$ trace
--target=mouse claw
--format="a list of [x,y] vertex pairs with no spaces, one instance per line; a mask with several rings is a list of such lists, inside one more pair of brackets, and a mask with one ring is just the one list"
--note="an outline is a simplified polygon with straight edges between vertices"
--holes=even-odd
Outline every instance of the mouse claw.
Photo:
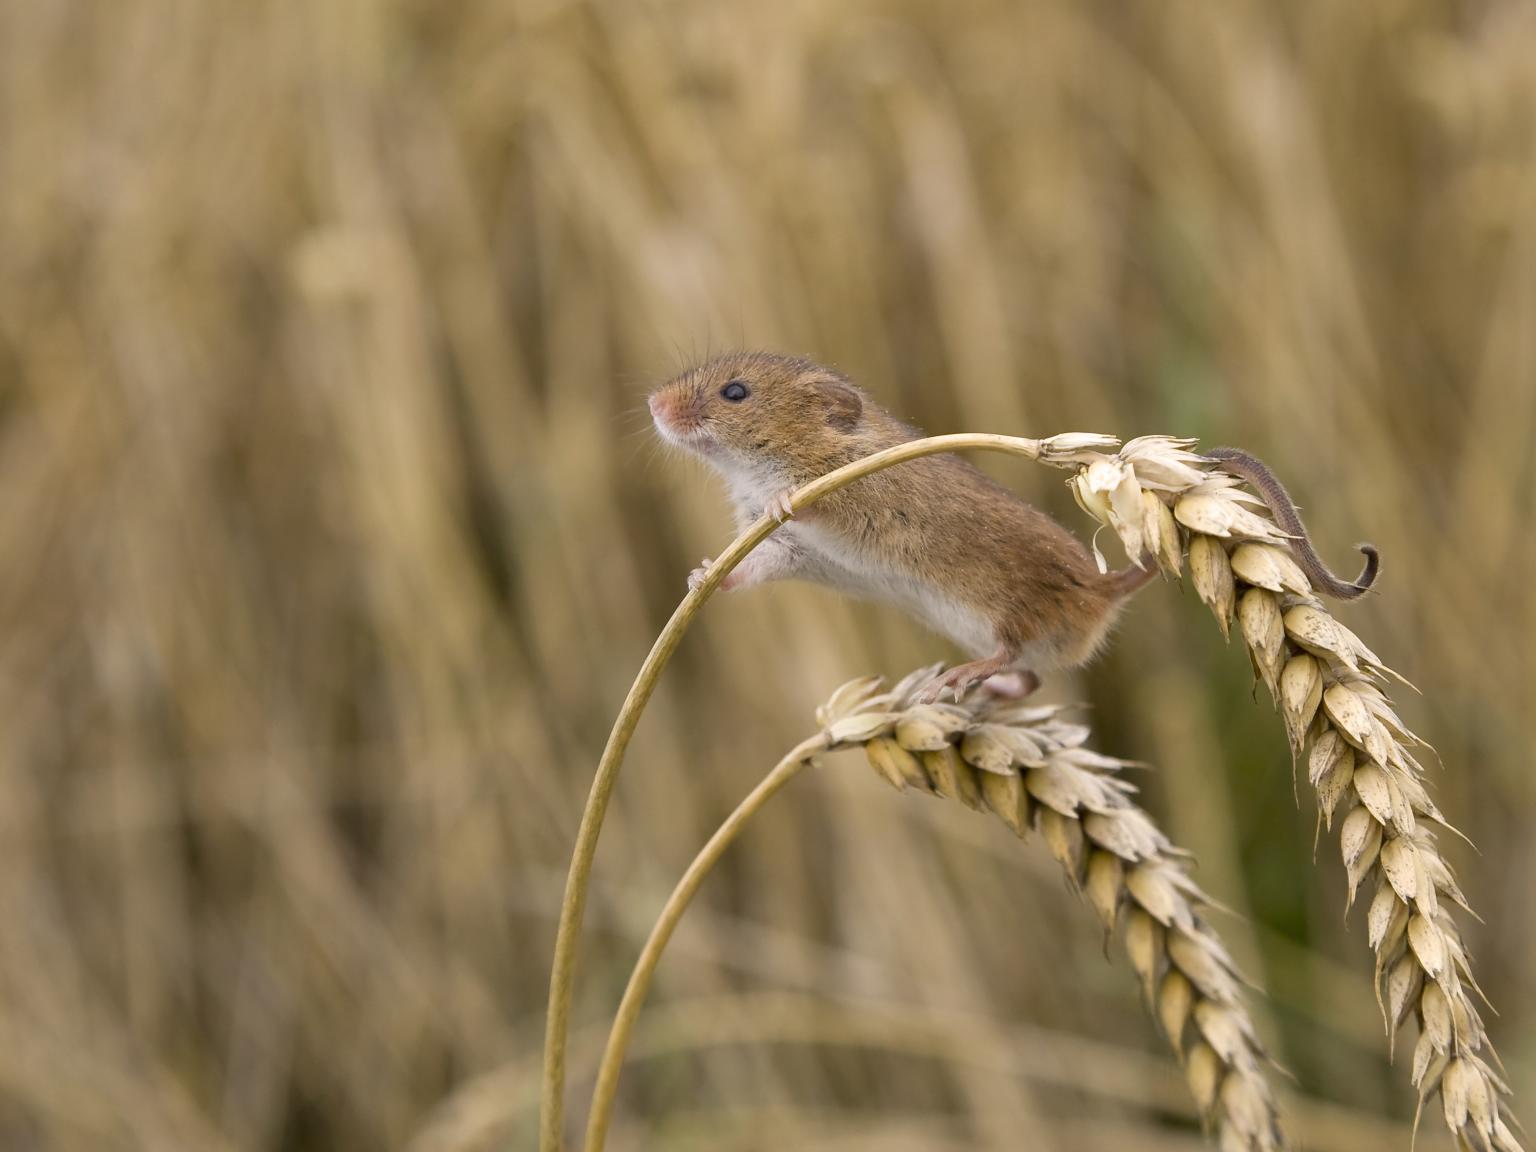
[[912,693],[910,699],[915,704],[931,704],[937,702],[948,686],[941,683],[934,682]]
[[771,498],[765,510],[770,515],[781,525],[792,518],[794,514],[792,499],[794,488],[786,488]]
[[[700,566],[692,570],[688,578],[689,591],[698,591],[708,577],[716,561],[706,557],[702,561]],[[728,592],[742,586],[743,569],[739,567],[723,577],[718,587],[719,591]]]

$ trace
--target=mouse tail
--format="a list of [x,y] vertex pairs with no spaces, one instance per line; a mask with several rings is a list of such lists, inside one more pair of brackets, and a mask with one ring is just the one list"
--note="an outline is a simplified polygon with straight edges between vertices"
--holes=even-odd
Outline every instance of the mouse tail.
[[1111,600],[1117,602],[1125,600],[1157,576],[1159,571],[1156,561],[1148,554],[1144,554],[1142,559],[1143,567],[1131,566],[1106,574],[1105,579]]
[[1317,591],[1330,597],[1346,601],[1356,599],[1365,594],[1376,582],[1380,569],[1379,551],[1367,542],[1356,546],[1366,559],[1359,575],[1351,582],[1334,574],[1318,554],[1294,504],[1283,484],[1263,462],[1239,448],[1218,447],[1204,453],[1207,458],[1219,462],[1225,470],[1248,482],[1262,497],[1280,528],[1290,537],[1290,551]]

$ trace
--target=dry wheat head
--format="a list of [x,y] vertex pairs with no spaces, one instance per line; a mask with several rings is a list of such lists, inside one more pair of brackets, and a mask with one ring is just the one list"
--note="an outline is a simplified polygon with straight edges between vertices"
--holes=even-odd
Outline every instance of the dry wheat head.
[[1397,676],[1320,602],[1261,499],[1192,449],[1192,441],[1157,436],[1135,439],[1110,456],[1116,442],[1099,436],[1048,440],[1042,459],[1075,470],[1069,484],[1082,507],[1118,536],[1137,563],[1156,562],[1170,576],[1179,576],[1186,551],[1192,583],[1227,635],[1234,619],[1258,675],[1278,703],[1294,755],[1304,755],[1323,823],[1338,825],[1351,905],[1361,890],[1369,894],[1368,938],[1376,957],[1375,986],[1391,1041],[1410,1015],[1419,1028],[1410,1071],[1422,1103],[1438,1094],[1447,1123],[1460,1148],[1486,1152],[1519,1152],[1503,1080],[1472,994],[1481,997],[1451,908],[1471,911],[1437,844],[1437,830],[1450,828],[1424,787],[1416,750],[1425,744],[1403,724],[1382,685]]
[[818,719],[832,747],[862,746],[876,772],[898,789],[915,788],[995,814],[1020,836],[1037,829],[1074,886],[1085,894],[1110,934],[1123,923],[1125,946],[1153,1010],[1182,1065],[1204,1120],[1217,1132],[1223,1152],[1269,1152],[1286,1147],[1264,1072],[1267,1061],[1241,997],[1242,980],[1222,943],[1201,913],[1209,901],[1188,875],[1187,861],[1132,798],[1135,788],[1118,774],[1127,763],[1086,748],[1089,729],[1064,718],[1062,708],[1003,701],[976,689],[954,704],[913,704],[912,697],[938,670],[926,667],[885,692],[875,678],[843,685],[818,712]]

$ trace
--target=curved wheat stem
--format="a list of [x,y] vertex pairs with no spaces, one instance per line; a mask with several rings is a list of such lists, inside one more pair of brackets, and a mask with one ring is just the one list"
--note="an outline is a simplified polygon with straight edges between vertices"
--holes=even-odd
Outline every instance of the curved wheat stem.
[[770,772],[698,854],[664,907],[635,967],[604,1053],[588,1124],[585,1152],[602,1152],[627,1042],[663,949],[706,875],[753,814],[819,750],[862,746],[876,772],[899,789],[913,787],[992,811],[1021,836],[1036,827],[1074,885],[1084,892],[1110,933],[1123,921],[1126,947],[1144,990],[1185,1071],[1202,1115],[1217,1131],[1226,1152],[1273,1152],[1284,1147],[1271,1093],[1262,1075],[1265,1057],[1240,997],[1241,980],[1222,943],[1200,914],[1208,901],[1187,874],[1185,860],[1130,797],[1135,789],[1116,775],[1125,763],[1087,749],[1088,728],[1061,719],[1061,709],[1002,703],[980,690],[953,704],[915,705],[911,697],[937,673],[931,667],[914,673],[886,693],[878,679],[857,680],[839,688],[817,714],[822,734],[799,745]]
[[1450,828],[1425,789],[1415,750],[1425,745],[1401,721],[1382,685],[1394,674],[1356,635],[1331,616],[1286,548],[1286,537],[1267,515],[1262,501],[1191,449],[1193,441],[1144,436],[1115,453],[1081,461],[1070,484],[1082,507],[1118,534],[1132,558],[1152,557],[1169,575],[1179,575],[1186,543],[1192,583],[1227,635],[1234,619],[1258,674],[1277,702],[1295,756],[1306,754],[1309,781],[1316,790],[1320,821],[1331,827],[1338,814],[1341,853],[1348,875],[1350,904],[1361,890],[1369,893],[1368,938],[1376,958],[1375,987],[1390,1039],[1411,1014],[1419,1029],[1410,1072],[1422,1104],[1436,1093],[1458,1147],[1483,1152],[1520,1152],[1505,1099],[1510,1091],[1491,1064],[1497,1061],[1472,995],[1480,996],[1451,907],[1471,911],[1438,845],[1436,828]]
[[[578,944],[594,858],[607,808],[632,735],[659,679],[690,623],[727,574],[779,526],[766,515],[744,529],[716,559],[700,586],[685,596],[654,643],[634,681],[613,726],[598,765],[579,826],[560,911],[550,976],[540,1099],[540,1152],[560,1152],[563,1144],[566,1050]],[[1089,434],[1066,434],[1043,440],[980,433],[938,436],[901,444],[861,459],[817,478],[792,494],[790,505],[795,512],[866,475],[923,456],[964,449],[997,451],[1062,465],[1118,443],[1111,438]]]
[[590,1110],[584,1145],[587,1152],[600,1152],[604,1146],[616,1096],[618,1080],[629,1039],[663,951],[703,881],[745,825],[759,810],[819,753],[828,749],[829,739],[823,734],[805,740],[785,756],[735,809],[691,863],[664,906],[633,969],[603,1053]]

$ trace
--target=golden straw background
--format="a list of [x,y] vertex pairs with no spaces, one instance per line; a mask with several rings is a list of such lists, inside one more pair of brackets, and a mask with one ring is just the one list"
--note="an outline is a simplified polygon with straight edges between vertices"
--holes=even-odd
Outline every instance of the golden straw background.
[[[1465,926],[1520,1116],[1536,1116],[1536,533],[1536,9],[1522,0],[1161,4],[512,0],[25,1],[0,5],[0,1149],[312,1150],[532,1148],[553,922],[579,813],[612,716],[691,567],[732,535],[721,490],[701,468],[655,447],[642,396],[696,355],[748,344],[832,361],[927,431],[1170,433],[1250,447],[1289,480],[1326,557],[1352,572],[1357,538],[1382,546],[1382,591],[1339,616],[1424,693],[1400,696],[1406,720],[1441,751],[1435,798],[1478,848],[1446,843],[1482,923]],[[662,967],[623,1080],[613,1150],[1191,1150],[1205,1146],[1131,975],[1042,849],[957,806],[893,793],[855,758],[837,757],[791,786],[709,880]],[[1338,850],[1294,799],[1283,727],[1188,589],[1142,592],[1107,658],[1044,696],[1087,702],[1099,749],[1151,762],[1143,797],[1233,915],[1217,925],[1268,997],[1253,1004],[1273,1054],[1295,1075],[1283,1114],[1310,1150],[1407,1149],[1414,1099],[1381,1034],[1362,910],[1344,922]],[[583,1116],[597,1053],[637,948],[671,884],[716,823],[813,724],[812,708],[843,680],[954,655],[897,614],[791,585],[719,598],[689,636],[640,728],[598,856],[574,1014],[569,1115]],[[982,465],[1086,534],[1054,470],[989,458]],[[1447,1149],[1439,1117],[1427,1116],[1418,1148]]]

